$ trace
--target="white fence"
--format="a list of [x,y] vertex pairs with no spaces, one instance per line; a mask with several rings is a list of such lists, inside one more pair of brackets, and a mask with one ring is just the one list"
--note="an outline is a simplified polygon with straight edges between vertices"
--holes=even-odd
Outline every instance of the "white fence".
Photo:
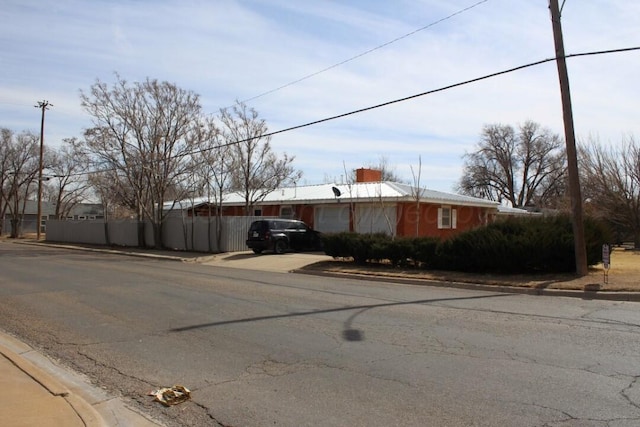
[[[163,247],[176,250],[202,252],[227,252],[248,250],[245,243],[250,223],[257,219],[263,219],[267,217],[239,217],[220,217],[221,223],[220,243],[218,246],[217,229],[217,219],[205,217],[190,217],[186,218],[174,217],[167,218],[163,225]],[[104,220],[48,220],[46,226],[46,240],[53,242],[76,243],[135,247],[140,246],[138,239],[138,222],[134,220],[121,220],[105,222]],[[154,243],[153,229],[150,223],[144,223],[144,229],[146,246],[153,247]]]

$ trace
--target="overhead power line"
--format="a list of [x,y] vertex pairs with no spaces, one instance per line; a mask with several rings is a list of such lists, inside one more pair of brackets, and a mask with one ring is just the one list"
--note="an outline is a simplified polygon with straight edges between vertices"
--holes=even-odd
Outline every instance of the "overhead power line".
[[[432,94],[448,90],[517,71],[557,60],[556,56],[518,66],[449,85],[404,97],[362,108],[345,113],[332,116],[298,125],[293,126],[261,135],[261,138],[267,137],[307,127],[361,113]],[[633,47],[605,50],[588,52],[565,55],[564,58],[570,58],[636,51],[640,50],[640,46]],[[233,141],[210,148],[200,149],[178,155],[172,158],[184,157],[234,145],[250,141],[256,138],[247,138],[245,139]],[[76,176],[115,170],[115,169],[105,169],[74,174],[71,176]]]
[[399,41],[409,37],[419,32],[432,27],[443,22],[472,9],[480,5],[489,1],[490,0],[481,0],[465,8],[459,10],[451,14],[422,27],[382,44],[335,64],[313,73],[307,75],[283,85],[246,99],[240,102],[246,103],[283,89],[301,82],[333,69],[355,60]]
[[[413,99],[462,86],[517,71],[539,65],[549,62],[556,61],[557,58],[553,57],[533,62],[468,80],[452,84],[435,89],[393,100],[341,114],[275,131],[262,136],[270,136],[334,120],[356,114],[372,110]],[[635,47],[607,50],[590,52],[566,55],[565,58],[599,55],[604,54],[625,52],[629,51],[640,50],[640,46]],[[249,141],[250,139],[238,141],[228,144],[231,145]]]

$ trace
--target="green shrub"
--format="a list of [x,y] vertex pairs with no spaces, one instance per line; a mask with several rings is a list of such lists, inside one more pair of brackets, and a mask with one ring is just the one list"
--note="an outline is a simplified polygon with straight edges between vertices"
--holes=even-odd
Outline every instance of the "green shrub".
[[438,238],[432,237],[415,237],[411,239],[412,250],[410,258],[411,258],[416,266],[423,268],[431,268],[434,266],[436,254],[436,249],[440,241]]
[[324,251],[326,254],[335,258],[348,258],[352,256],[350,250],[350,242],[357,234],[355,233],[344,232],[340,233],[323,233],[321,237]]
[[[575,257],[573,233],[571,219],[566,214],[557,216],[541,217],[511,218],[457,235],[439,245],[436,251],[438,269],[480,272],[516,273],[569,272],[575,271]],[[602,225],[592,221],[585,221],[585,236],[587,243],[588,263],[592,265],[597,263],[601,257],[601,246],[606,240],[606,230]]]
[[368,261],[374,259],[379,259],[381,249],[380,247],[389,237],[383,234],[361,234],[350,232],[340,232],[342,233],[323,234],[323,243],[325,253],[335,258],[341,257],[346,258],[353,258],[354,262],[360,264],[364,264]]
[[414,247],[412,239],[400,237],[392,240],[387,240],[385,245],[384,258],[388,260],[393,266],[407,266],[414,256]]
[[602,244],[614,244],[614,232],[605,221],[587,217],[584,222],[586,246],[587,246],[587,265],[595,265],[602,262]]
[[[566,215],[556,216],[511,218],[461,233],[444,241],[431,237],[409,238],[393,238],[382,233],[374,234],[340,233],[323,235],[324,252],[333,257],[351,258],[358,264],[388,261],[395,266],[405,266],[411,264],[425,268],[472,272],[517,273],[575,272],[575,260],[572,225],[570,217]],[[609,243],[610,234],[602,222],[587,218],[585,222],[585,236],[587,247],[587,260],[589,265],[594,265],[601,261],[602,243]]]

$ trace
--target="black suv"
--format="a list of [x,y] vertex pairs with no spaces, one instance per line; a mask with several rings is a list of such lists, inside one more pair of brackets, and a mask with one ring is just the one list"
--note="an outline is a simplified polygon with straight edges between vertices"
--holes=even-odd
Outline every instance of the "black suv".
[[254,253],[259,254],[266,250],[271,250],[277,254],[281,254],[289,250],[301,251],[304,250],[320,250],[322,247],[320,233],[312,229],[302,221],[285,219],[266,219],[262,220],[254,221],[249,228],[246,244]]

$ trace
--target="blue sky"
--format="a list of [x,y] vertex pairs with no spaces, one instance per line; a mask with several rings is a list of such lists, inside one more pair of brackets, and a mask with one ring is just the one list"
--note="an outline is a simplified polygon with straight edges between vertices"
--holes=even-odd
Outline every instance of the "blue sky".
[[[88,90],[96,79],[112,83],[115,71],[130,82],[149,78],[168,81],[199,94],[205,112],[213,114],[237,101],[250,99],[356,56],[475,5],[468,10],[337,67],[248,102],[275,131],[438,88],[554,56],[553,38],[547,0],[394,0],[316,1],[264,0],[130,0],[2,0],[0,20],[0,127],[39,132],[40,111],[32,106],[45,99],[55,106],[46,113],[45,144],[56,146],[65,137],[80,136],[91,120],[80,108],[79,90]],[[451,192],[462,173],[462,155],[473,150],[483,125],[496,123],[517,125],[531,119],[563,136],[561,107],[556,65],[550,63],[314,126],[273,136],[273,150],[296,156],[295,166],[304,172],[301,184],[314,184],[341,177],[347,171],[378,162],[383,155],[398,176],[411,181],[411,170],[422,156],[422,187]],[[640,51],[575,58],[568,61],[577,140],[596,138],[604,144],[617,144],[630,135],[640,137],[640,78]],[[621,0],[565,0],[562,19],[566,54],[640,46],[640,2]]]

